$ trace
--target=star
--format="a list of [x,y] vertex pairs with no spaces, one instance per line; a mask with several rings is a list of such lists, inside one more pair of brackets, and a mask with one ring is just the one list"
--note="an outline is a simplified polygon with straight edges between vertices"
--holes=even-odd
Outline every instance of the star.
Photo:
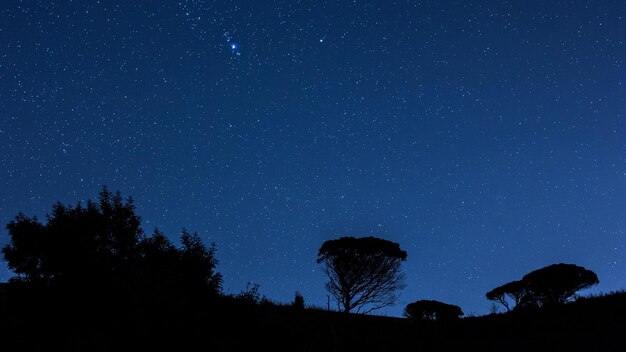
[[239,44],[235,43],[236,42],[231,42],[230,44],[231,54],[235,55],[236,56],[240,56],[241,54],[240,50],[239,49]]

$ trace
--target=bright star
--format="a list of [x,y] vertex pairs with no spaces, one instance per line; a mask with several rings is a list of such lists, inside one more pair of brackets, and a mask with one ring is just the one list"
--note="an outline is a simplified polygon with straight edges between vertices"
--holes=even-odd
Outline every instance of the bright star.
[[230,45],[231,53],[236,56],[240,56],[241,54],[240,50],[239,49],[239,45],[237,43],[231,42]]

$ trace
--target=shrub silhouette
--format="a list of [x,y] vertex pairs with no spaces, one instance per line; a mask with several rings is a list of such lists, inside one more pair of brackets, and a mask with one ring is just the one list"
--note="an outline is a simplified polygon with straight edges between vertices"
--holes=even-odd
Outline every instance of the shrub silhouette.
[[418,300],[406,306],[403,313],[406,318],[422,321],[427,320],[447,321],[457,319],[463,315],[461,308],[457,306],[433,300]]
[[342,308],[344,312],[348,313],[355,309],[359,312],[366,313],[394,304],[396,300],[395,291],[404,287],[404,277],[400,271],[400,263],[406,260],[407,254],[397,243],[373,237],[356,238],[352,237],[344,237],[324,242],[319,251],[317,262],[325,265],[324,270],[330,280],[326,284],[326,288]]
[[239,293],[236,297],[242,301],[251,304],[257,304],[261,303],[262,299],[259,291],[260,285],[252,282],[248,282],[245,290]]

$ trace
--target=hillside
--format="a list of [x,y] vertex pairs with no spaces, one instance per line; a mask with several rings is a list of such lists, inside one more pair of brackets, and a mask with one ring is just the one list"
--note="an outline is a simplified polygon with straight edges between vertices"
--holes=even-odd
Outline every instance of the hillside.
[[182,298],[156,299],[150,300],[116,294],[98,294],[87,297],[77,295],[64,297],[56,293],[12,292],[8,291],[0,318],[3,345],[21,350],[110,351],[131,348],[137,350],[186,350],[197,349],[219,351],[248,350],[322,351],[462,351],[613,351],[625,347],[620,333],[626,330],[626,292],[584,299],[552,310],[473,317],[450,322],[414,322],[406,319],[375,316],[351,315],[314,309],[298,310],[293,307],[268,303],[258,304],[230,297],[223,297],[209,303]]

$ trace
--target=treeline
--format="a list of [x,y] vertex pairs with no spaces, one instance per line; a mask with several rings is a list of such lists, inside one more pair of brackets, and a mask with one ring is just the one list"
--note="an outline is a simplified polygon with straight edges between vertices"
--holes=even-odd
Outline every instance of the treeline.
[[251,284],[239,294],[227,295],[222,292],[222,276],[217,270],[216,245],[205,245],[197,234],[183,230],[176,244],[158,229],[147,236],[142,229],[133,201],[104,188],[96,201],[72,205],[55,204],[45,221],[19,213],[7,226],[10,241],[2,250],[5,260],[16,275],[6,284],[0,284],[0,341],[6,350],[66,350],[70,351],[99,350],[189,350],[198,348],[220,351],[263,349],[294,351],[396,351],[400,350],[445,351],[472,350],[555,351],[623,350],[621,340],[615,338],[626,325],[626,302],[622,294],[567,303],[574,300],[576,291],[599,283],[594,272],[572,264],[558,264],[534,271],[516,281],[500,286],[487,293],[488,299],[503,306],[509,313],[462,319],[463,312],[458,306],[433,300],[417,300],[404,307],[405,319],[351,313],[366,313],[396,303],[398,290],[406,286],[402,266],[408,255],[397,243],[374,237],[344,237],[323,242],[317,258],[327,276],[326,288],[343,312],[305,307],[305,298],[297,292],[289,304],[275,304],[260,294],[258,285]]
[[[401,270],[401,263],[407,259],[407,252],[401,249],[398,243],[372,237],[355,238],[350,236],[324,242],[318,253],[318,262],[324,264],[324,272],[329,276],[325,287],[347,314],[352,311],[367,312],[395,304],[397,297],[397,291],[405,287],[405,277]],[[598,276],[591,271],[577,265],[560,263],[548,266],[525,275],[521,280],[511,282],[496,288],[486,294],[487,299],[502,304],[508,312],[513,309],[535,309],[563,304],[571,300],[578,291],[599,284]],[[407,305],[404,310],[404,316],[414,320],[453,320],[465,315],[459,306],[433,300],[418,300]]]
[[[144,233],[132,197],[124,200],[119,192],[112,193],[104,186],[96,201],[88,200],[85,204],[67,205],[56,203],[44,222],[20,213],[6,226],[11,240],[2,250],[5,260],[16,275],[10,280],[12,285],[23,290],[34,289],[58,292],[70,292],[101,297],[135,296],[142,302],[208,302],[222,296],[222,275],[216,271],[217,264],[215,244],[206,246],[197,234],[182,230],[179,244],[172,243],[166,235],[157,229],[150,236]],[[402,262],[406,261],[407,254],[398,243],[374,237],[343,237],[324,242],[318,252],[318,263],[322,264],[327,277],[326,288],[344,312],[367,313],[396,303],[398,291],[405,287],[405,277],[401,269]],[[532,272],[519,279],[496,288],[486,294],[487,299],[502,305],[506,310],[533,309],[562,304],[572,299],[576,292],[599,283],[596,273],[572,264],[556,264]],[[452,320],[462,316],[463,312],[459,306],[432,300],[418,300],[405,306],[404,315],[412,320]],[[259,285],[252,285],[234,298],[244,302],[260,303]],[[304,309],[304,298],[298,292],[292,305],[297,308]]]
[[180,239],[180,245],[176,246],[158,229],[148,236],[144,235],[132,198],[124,200],[119,192],[113,194],[105,187],[100,193],[97,203],[89,199],[84,205],[79,203],[74,206],[56,203],[44,223],[20,213],[6,226],[11,240],[2,250],[8,266],[17,274],[10,281],[16,284],[25,284],[35,287],[46,286],[61,289],[124,290],[138,290],[158,292],[168,291],[173,289],[194,292],[201,291],[204,295],[214,296],[221,293],[222,276],[216,271],[215,244],[207,247],[197,234],[183,230]]

